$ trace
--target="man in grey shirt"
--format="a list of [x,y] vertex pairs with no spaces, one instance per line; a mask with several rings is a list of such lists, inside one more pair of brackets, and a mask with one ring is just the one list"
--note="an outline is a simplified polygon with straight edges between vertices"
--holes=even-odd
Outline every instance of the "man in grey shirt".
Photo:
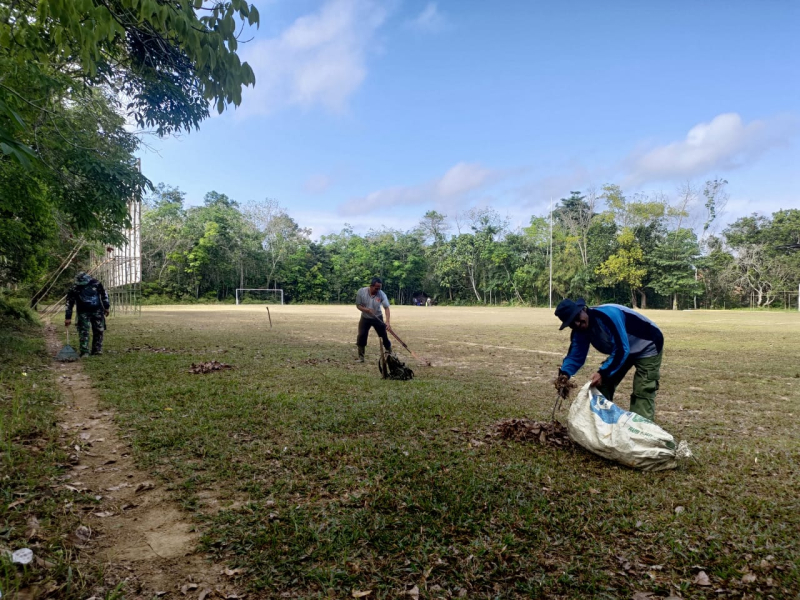
[[[381,290],[382,282],[381,278],[376,277],[371,280],[371,284],[358,290],[356,298],[356,307],[362,313],[358,328],[357,344],[358,350],[358,361],[363,362],[370,328],[374,328],[381,339],[387,352],[391,352],[391,343],[386,332],[390,325],[390,306],[386,294]],[[385,323],[382,314],[382,308],[385,308],[386,314]]]

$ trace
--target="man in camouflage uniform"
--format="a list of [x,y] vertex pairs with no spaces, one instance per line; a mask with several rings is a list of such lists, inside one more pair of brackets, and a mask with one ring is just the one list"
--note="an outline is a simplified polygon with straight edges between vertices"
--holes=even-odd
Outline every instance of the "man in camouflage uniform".
[[102,283],[85,273],[80,273],[76,278],[76,282],[67,294],[65,321],[65,326],[70,327],[73,307],[77,306],[77,327],[79,334],[81,359],[90,355],[89,344],[90,328],[92,333],[92,355],[100,355],[102,350],[104,330],[106,329],[105,318],[109,314],[110,302]]

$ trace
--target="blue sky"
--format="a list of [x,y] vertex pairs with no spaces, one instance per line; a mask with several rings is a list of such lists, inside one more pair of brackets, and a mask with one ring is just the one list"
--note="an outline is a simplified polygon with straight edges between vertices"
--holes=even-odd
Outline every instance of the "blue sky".
[[724,176],[730,197],[722,220],[800,206],[800,2],[790,1],[625,1],[591,2],[372,0],[275,0],[257,2],[262,25],[240,52],[256,72],[256,87],[245,92],[242,105],[204,122],[199,131],[176,138],[148,141],[158,152],[142,151],[143,172],[155,183],[164,182],[186,191],[189,204],[199,204],[207,191],[216,190],[241,201],[274,198],[314,237],[340,231],[347,222],[358,232],[385,227],[410,230],[427,210],[436,209],[452,218],[473,207],[492,206],[515,226],[525,226],[533,215],[546,214],[549,200],[608,183],[620,184],[627,193],[660,193],[676,199],[680,185]]

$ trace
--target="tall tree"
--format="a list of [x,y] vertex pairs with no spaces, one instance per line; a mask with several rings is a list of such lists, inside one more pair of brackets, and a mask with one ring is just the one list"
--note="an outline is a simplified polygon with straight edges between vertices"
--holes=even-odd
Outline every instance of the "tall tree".
[[696,294],[702,291],[696,273],[696,264],[700,254],[700,250],[695,233],[689,229],[682,228],[669,232],[664,241],[655,248],[650,258],[650,263],[653,267],[651,285],[657,293],[672,297],[672,309],[678,310],[678,294]]
[[597,273],[604,276],[609,284],[621,283],[629,287],[631,304],[635,309],[637,305],[636,293],[642,286],[647,270],[644,266],[644,254],[632,230],[626,227],[620,233],[617,238],[618,248],[612,255],[597,268]]
[[247,217],[256,229],[267,258],[268,269],[266,281],[268,286],[278,287],[276,276],[280,267],[287,257],[295,252],[298,247],[308,242],[311,230],[307,228],[301,228],[280,205],[276,200],[267,198],[263,201],[249,203],[245,210]]
[[560,205],[554,212],[554,218],[564,226],[569,234],[569,242],[575,243],[580,253],[581,260],[584,267],[588,267],[589,263],[588,249],[589,245],[588,235],[595,215],[595,208],[598,197],[595,189],[590,189],[585,195],[577,191],[572,191],[570,197],[560,200]]

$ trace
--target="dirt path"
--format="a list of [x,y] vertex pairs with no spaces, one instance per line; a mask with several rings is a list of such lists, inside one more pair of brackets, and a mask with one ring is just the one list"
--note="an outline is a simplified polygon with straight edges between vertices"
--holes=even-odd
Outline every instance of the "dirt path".
[[[236,574],[212,563],[195,550],[199,535],[162,486],[134,465],[129,446],[121,437],[111,411],[99,409],[97,396],[80,362],[52,364],[65,403],[60,422],[64,447],[69,449],[73,468],[63,477],[66,488],[74,492],[76,499],[71,509],[84,514],[82,527],[76,532],[74,542],[82,548],[81,561],[103,568],[104,588],[95,592],[102,598],[124,580],[123,590],[127,600],[161,598],[193,598],[210,600],[214,598],[239,598],[228,576]],[[53,357],[61,346],[54,325],[48,325],[46,331],[48,347]],[[93,497],[97,502],[86,502]]]

